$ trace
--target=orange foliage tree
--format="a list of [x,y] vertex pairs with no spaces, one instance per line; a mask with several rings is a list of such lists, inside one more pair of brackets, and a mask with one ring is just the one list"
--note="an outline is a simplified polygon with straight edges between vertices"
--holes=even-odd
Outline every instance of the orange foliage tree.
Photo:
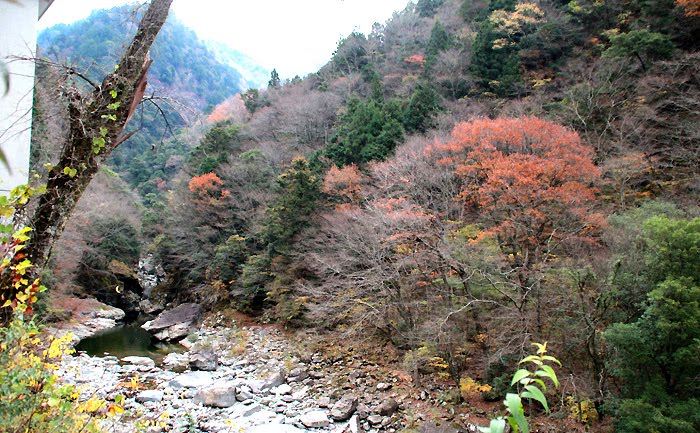
[[460,198],[475,208],[489,228],[487,233],[495,236],[502,251],[515,257],[519,265],[527,265],[544,249],[550,250],[563,241],[573,239],[586,239],[595,234],[602,224],[602,216],[590,210],[595,201],[596,190],[591,185],[600,178],[600,170],[592,162],[593,150],[582,144],[577,133],[550,122],[532,117],[518,118],[480,119],[458,124],[453,131],[451,142],[435,145],[432,149],[443,154],[440,162],[453,165],[457,174],[466,178]]
[[323,182],[322,191],[327,194],[339,197],[345,203],[355,203],[359,201],[361,197],[362,184],[362,174],[354,163],[340,168],[332,166],[325,176]]
[[683,8],[686,16],[700,16],[700,0],[676,0],[676,4]]
[[[554,258],[554,254],[564,246],[593,242],[604,220],[601,215],[591,210],[596,202],[596,189],[591,186],[600,179],[600,170],[593,164],[593,149],[582,144],[576,133],[556,124],[533,117],[517,118],[481,119],[460,123],[455,127],[450,142],[435,145],[429,150],[441,163],[450,165],[465,181],[459,197],[474,211],[475,218],[486,227],[481,236],[494,238],[513,272],[516,283],[524,293],[530,293],[537,286],[543,265]],[[523,308],[526,298],[522,296],[517,308]]]
[[207,204],[211,205],[220,204],[227,198],[230,196],[230,191],[223,188],[224,181],[218,177],[215,173],[211,172],[198,176],[193,177],[188,184],[190,190],[195,197],[194,201],[199,204]]

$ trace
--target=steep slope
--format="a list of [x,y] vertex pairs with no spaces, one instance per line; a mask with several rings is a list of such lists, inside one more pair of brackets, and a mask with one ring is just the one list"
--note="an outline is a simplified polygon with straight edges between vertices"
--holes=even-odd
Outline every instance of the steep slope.
[[[248,82],[238,70],[217,60],[213,52],[197,37],[193,31],[174,19],[170,18],[156,40],[151,55],[154,61],[149,78],[153,89],[176,99],[186,101],[200,110],[217,103],[247,87],[255,85],[255,82]],[[101,71],[107,71],[114,67],[114,60],[135,31],[135,24],[138,18],[131,7],[125,6],[106,10],[95,11],[88,18],[69,25],[58,25],[45,30],[39,36],[38,44],[42,52],[50,58],[66,59],[70,62],[82,67],[89,67],[91,77],[99,77]]]
[[[258,70],[252,59],[241,63],[252,70],[242,73],[233,67],[218,60],[216,55],[187,27],[171,18],[164,26],[155,43],[150,56],[155,60],[149,72],[149,89],[146,95],[155,95],[159,109],[147,102],[131,124],[131,129],[140,128],[139,133],[119,147],[113,155],[111,162],[117,172],[125,174],[128,181],[135,186],[142,178],[143,161],[153,157],[148,155],[151,149],[160,145],[165,137],[226,99],[246,88],[259,86],[261,81],[255,79]],[[38,44],[43,57],[74,65],[93,81],[99,81],[105,72],[114,67],[115,60],[135,31],[139,12],[128,6],[93,12],[87,19],[68,25],[58,25],[45,30],[40,34]]]

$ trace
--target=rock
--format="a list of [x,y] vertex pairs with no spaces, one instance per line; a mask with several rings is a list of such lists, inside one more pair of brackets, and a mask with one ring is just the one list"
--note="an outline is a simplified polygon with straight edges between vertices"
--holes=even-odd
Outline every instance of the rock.
[[323,372],[314,370],[308,373],[311,378],[314,379],[318,380],[324,378],[325,376],[325,374]]
[[270,378],[269,377],[262,386],[263,390],[277,387],[285,383],[286,379],[286,374],[284,370],[280,369],[273,374]]
[[256,394],[260,394],[263,390],[266,382],[265,381],[257,380],[249,380],[245,382],[246,386],[248,386],[252,393]]
[[327,426],[331,423],[326,414],[326,411],[320,410],[314,410],[304,414],[300,416],[299,420],[305,427],[310,428],[322,428]]
[[420,433],[463,433],[464,430],[455,426],[451,425],[447,423],[437,424],[433,422],[429,421],[425,422],[418,426],[416,430]]
[[214,383],[214,380],[210,372],[197,371],[181,374],[170,381],[169,384],[172,388],[200,388],[208,386]]
[[122,320],[125,316],[125,312],[118,308],[113,307],[105,305],[94,311],[92,315],[96,318],[107,319],[111,320],[118,321]]
[[368,418],[370,411],[370,410],[365,404],[361,403],[359,403],[357,409],[357,414],[360,419],[364,420]]
[[368,417],[367,420],[371,425],[378,425],[382,423],[383,419],[383,417],[379,415],[372,415]]
[[385,416],[390,416],[396,412],[399,408],[398,404],[395,400],[391,398],[387,398],[381,403],[376,407],[375,412]]
[[324,408],[328,408],[330,407],[332,403],[330,398],[326,396],[322,396],[317,399],[317,403],[319,407]]
[[164,310],[164,306],[158,302],[154,302],[149,299],[144,299],[139,302],[139,309],[144,313],[149,315],[153,315],[158,314]]
[[155,368],[155,361],[152,359],[147,357],[133,356],[128,356],[121,359],[122,362],[134,365],[146,367],[151,368]]
[[336,421],[343,421],[348,420],[352,416],[356,409],[358,404],[358,400],[355,396],[351,395],[346,395],[337,402],[332,407],[330,412],[330,416]]
[[237,397],[236,397],[238,401],[243,402],[247,400],[251,399],[255,396],[254,395],[250,390],[248,387],[243,386],[237,389]]
[[391,390],[392,385],[387,383],[381,382],[379,383],[378,383],[376,387],[378,391],[388,391],[390,388]]
[[192,326],[199,321],[202,311],[201,305],[192,303],[185,303],[159,314],[157,318],[142,325],[142,328],[154,334],[157,339],[165,341],[173,341],[178,340],[184,337],[189,333]]
[[212,351],[207,350],[193,353],[189,356],[189,366],[191,370],[211,371],[215,371],[218,367],[218,357],[216,353]]
[[231,408],[229,413],[231,418],[248,418],[259,412],[263,411],[263,407],[259,404],[255,403],[248,406],[238,406]]
[[303,368],[296,368],[290,371],[288,376],[287,381],[291,383],[296,382],[300,382],[306,379],[309,375],[307,370]]
[[179,344],[184,347],[188,350],[192,350],[196,343],[196,341],[194,341],[190,340],[189,335],[193,335],[188,333],[188,337],[182,339],[178,341],[178,345]]
[[195,401],[204,405],[205,406],[223,408],[231,407],[237,402],[236,395],[236,387],[231,383],[226,383],[222,384],[219,384],[202,389],[195,395],[194,400]]
[[347,425],[341,427],[339,431],[337,432],[342,433],[362,433],[362,429],[360,426],[360,421],[357,415],[353,415],[348,422]]
[[189,362],[189,356],[185,354],[171,353],[164,357],[162,362],[163,366],[170,369],[177,368],[184,368],[188,366]]
[[164,397],[164,392],[159,390],[145,390],[140,392],[140,393],[136,395],[135,400],[140,403],[153,402],[161,402]]
[[245,433],[305,433],[305,431],[294,426],[289,424],[272,423],[270,424],[265,424],[253,426],[245,429]]
[[282,384],[273,389],[270,391],[274,394],[281,395],[290,395],[292,392],[292,388],[290,385],[286,384]]

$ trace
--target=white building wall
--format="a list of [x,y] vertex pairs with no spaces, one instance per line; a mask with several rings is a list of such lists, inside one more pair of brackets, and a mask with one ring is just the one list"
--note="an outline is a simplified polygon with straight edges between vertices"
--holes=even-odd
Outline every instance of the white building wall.
[[40,10],[39,6],[40,0],[22,0],[11,2],[0,0],[0,57],[10,73],[10,87],[6,89],[5,84],[0,81],[0,95],[7,91],[4,97],[0,97],[0,146],[9,163],[10,171],[0,163],[0,195],[4,194],[16,186],[27,182],[28,178],[31,135],[31,117],[35,68],[34,62],[13,60],[12,56],[32,57],[35,55],[37,38],[37,22]]

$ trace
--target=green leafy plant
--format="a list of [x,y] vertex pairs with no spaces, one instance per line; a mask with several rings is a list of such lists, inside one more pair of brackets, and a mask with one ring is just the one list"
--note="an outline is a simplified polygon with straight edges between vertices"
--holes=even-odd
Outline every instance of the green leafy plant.
[[534,400],[540,403],[548,414],[549,409],[545,395],[546,385],[543,379],[549,379],[557,388],[559,384],[555,371],[548,363],[554,363],[561,366],[560,362],[553,356],[547,355],[546,343],[531,343],[538,348],[536,354],[527,356],[518,363],[534,365],[534,371],[524,367],[514,373],[511,385],[519,384],[520,392],[516,393],[507,393],[504,404],[509,415],[491,420],[489,427],[480,427],[480,431],[484,433],[501,433],[505,432],[507,422],[515,433],[521,432],[529,433],[529,424],[525,416],[522,402],[523,398]]

